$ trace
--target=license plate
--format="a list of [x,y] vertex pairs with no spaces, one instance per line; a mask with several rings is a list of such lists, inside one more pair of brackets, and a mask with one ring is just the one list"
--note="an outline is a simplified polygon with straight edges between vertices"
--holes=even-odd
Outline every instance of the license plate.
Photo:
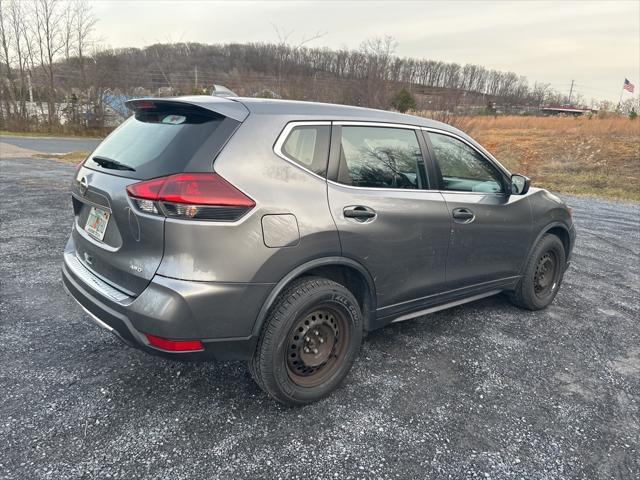
[[101,241],[102,241],[105,235],[106,230],[108,222],[110,217],[110,213],[101,209],[92,206],[85,226],[85,231],[94,237]]

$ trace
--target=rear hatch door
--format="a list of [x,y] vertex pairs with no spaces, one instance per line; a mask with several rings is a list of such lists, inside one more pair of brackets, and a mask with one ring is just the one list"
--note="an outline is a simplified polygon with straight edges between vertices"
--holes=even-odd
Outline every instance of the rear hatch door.
[[92,272],[108,283],[131,296],[141,293],[154,275],[162,259],[164,248],[164,227],[165,217],[159,214],[143,213],[133,205],[126,192],[126,186],[142,181],[183,172],[211,172],[213,160],[240,124],[241,112],[233,118],[221,114],[211,109],[219,103],[228,108],[246,108],[240,104],[229,100],[219,99],[207,108],[183,101],[154,99],[129,102],[134,114],[103,141],[78,170],[72,185],[72,199],[75,219],[73,233],[77,258]]

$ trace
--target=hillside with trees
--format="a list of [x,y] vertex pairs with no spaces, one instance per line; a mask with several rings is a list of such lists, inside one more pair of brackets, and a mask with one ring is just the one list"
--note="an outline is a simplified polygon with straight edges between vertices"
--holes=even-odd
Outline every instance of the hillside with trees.
[[319,48],[289,44],[285,38],[276,43],[216,44],[185,43],[157,44],[142,48],[113,49],[101,47],[96,40],[96,19],[87,0],[34,0],[30,2],[15,0],[0,0],[0,85],[1,105],[0,128],[9,129],[45,128],[53,131],[65,123],[65,131],[109,126],[108,116],[124,115],[122,99],[138,96],[164,96],[210,92],[214,84],[221,84],[244,96],[260,96],[340,103],[378,108],[463,113],[494,112],[496,104],[503,111],[519,112],[548,103],[564,103],[564,96],[543,83],[532,83],[515,73],[492,70],[479,65],[400,57],[395,55],[396,42],[390,37],[365,40],[356,50]]

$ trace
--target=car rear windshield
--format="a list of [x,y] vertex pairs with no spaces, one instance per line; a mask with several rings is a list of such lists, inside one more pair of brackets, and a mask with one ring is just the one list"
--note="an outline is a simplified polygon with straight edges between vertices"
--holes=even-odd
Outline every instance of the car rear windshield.
[[[140,109],[106,138],[91,155],[84,165],[89,168],[132,178],[147,179],[182,172],[197,157],[204,155],[209,157],[208,164],[209,168],[217,151],[214,147],[225,143],[229,135],[229,128],[219,128],[225,120],[233,121],[208,110],[186,105],[151,103],[151,107]],[[226,137],[215,139],[216,135]]]

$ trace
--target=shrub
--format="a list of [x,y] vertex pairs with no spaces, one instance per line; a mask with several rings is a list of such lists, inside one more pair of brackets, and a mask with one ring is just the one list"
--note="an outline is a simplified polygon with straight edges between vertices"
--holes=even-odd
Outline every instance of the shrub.
[[406,88],[402,88],[401,90],[396,93],[393,97],[391,101],[391,106],[395,109],[402,113],[404,113],[409,110],[416,110],[416,104],[415,100],[411,94]]

